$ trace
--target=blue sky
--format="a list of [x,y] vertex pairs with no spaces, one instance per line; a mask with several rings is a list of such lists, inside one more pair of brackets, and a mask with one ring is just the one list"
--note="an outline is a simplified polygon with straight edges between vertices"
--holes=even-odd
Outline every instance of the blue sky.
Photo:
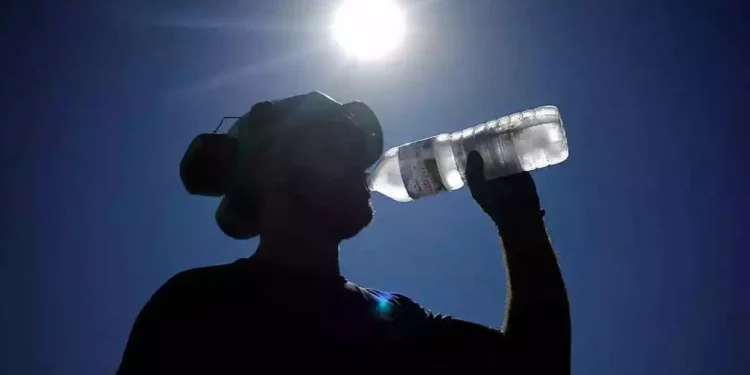
[[[16,2],[0,12],[1,111],[5,125],[0,147],[3,168],[0,264],[2,355],[0,374],[97,374],[114,372],[136,313],[160,284],[181,269],[228,262],[252,253],[256,241],[237,242],[223,236],[212,219],[218,200],[188,196],[178,179],[178,163],[191,137],[213,128],[221,116],[242,114],[255,102],[319,89],[343,101],[365,100],[382,119],[387,147],[463,127],[546,103],[559,106],[569,136],[570,160],[534,174],[570,294],[573,322],[573,371],[578,374],[741,374],[749,368],[750,328],[746,287],[750,281],[744,269],[749,257],[743,234],[749,203],[746,103],[750,93],[747,5],[690,1],[525,1],[485,0],[401,1],[409,8],[410,32],[403,50],[385,63],[359,64],[344,61],[325,29],[337,0],[234,1],[92,1]],[[404,204],[375,196],[376,221],[358,237],[342,244],[343,274],[359,284],[407,294],[433,310],[497,327],[502,323],[505,289],[501,255],[493,226],[463,190]]]

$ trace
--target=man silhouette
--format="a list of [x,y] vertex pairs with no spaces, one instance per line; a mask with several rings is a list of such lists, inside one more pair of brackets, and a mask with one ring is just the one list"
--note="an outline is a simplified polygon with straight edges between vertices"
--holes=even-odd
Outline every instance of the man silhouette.
[[[534,182],[527,172],[486,182],[481,158],[475,151],[469,155],[465,176],[473,198],[496,224],[503,246],[509,285],[509,300],[502,331],[433,312],[405,296],[357,286],[340,275],[338,259],[340,241],[353,237],[370,223],[373,216],[364,171],[382,151],[382,137],[378,121],[361,102],[343,105],[318,92],[255,105],[227,147],[232,148],[231,179],[222,178],[224,199],[216,216],[222,231],[237,239],[260,235],[259,247],[253,255],[230,264],[186,270],[171,278],[152,296],[136,319],[117,374],[284,374],[291,373],[354,374],[436,373],[569,374],[571,337],[567,295],[554,252],[547,235]],[[215,165],[210,173],[228,169]]]

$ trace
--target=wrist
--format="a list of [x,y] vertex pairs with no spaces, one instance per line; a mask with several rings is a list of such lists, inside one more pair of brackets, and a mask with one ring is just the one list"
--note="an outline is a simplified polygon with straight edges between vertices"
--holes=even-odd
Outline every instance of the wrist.
[[545,210],[539,209],[513,213],[495,221],[499,233],[502,237],[513,236],[517,234],[521,234],[530,230],[542,228],[540,229],[545,230],[544,223]]

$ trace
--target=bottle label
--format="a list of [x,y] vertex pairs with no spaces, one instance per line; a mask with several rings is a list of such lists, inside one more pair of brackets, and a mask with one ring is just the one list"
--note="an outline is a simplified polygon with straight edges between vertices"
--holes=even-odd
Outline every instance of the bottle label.
[[399,166],[404,185],[409,195],[412,199],[417,199],[421,197],[436,194],[441,191],[447,190],[442,181],[433,150],[433,144],[435,137],[425,139],[400,147],[398,151]]

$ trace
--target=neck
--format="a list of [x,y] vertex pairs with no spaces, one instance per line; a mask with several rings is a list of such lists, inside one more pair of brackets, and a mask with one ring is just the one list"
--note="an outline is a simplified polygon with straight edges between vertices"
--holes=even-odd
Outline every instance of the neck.
[[295,269],[308,273],[323,275],[340,275],[338,256],[340,240],[334,239],[326,235],[326,231],[313,225],[295,225],[290,221],[286,221],[282,224],[270,227],[262,231],[260,235],[260,243],[254,256],[267,262],[288,268]]

